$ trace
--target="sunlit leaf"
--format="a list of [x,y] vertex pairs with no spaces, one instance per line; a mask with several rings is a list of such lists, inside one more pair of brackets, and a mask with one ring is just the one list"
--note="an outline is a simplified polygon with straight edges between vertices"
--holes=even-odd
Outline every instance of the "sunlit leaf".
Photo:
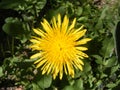
[[84,16],[77,19],[78,22],[87,21],[88,19],[88,17],[86,16]]
[[78,7],[76,11],[76,15],[80,16],[82,14],[83,10],[83,8],[82,7]]
[[3,70],[1,66],[0,68],[0,77],[4,75],[3,72]]
[[62,90],[74,90],[76,89],[72,86],[67,86]]
[[100,51],[101,55],[104,56],[104,59],[111,57],[111,55],[113,52],[114,46],[114,42],[113,38],[105,38],[103,42],[103,46],[101,50]]
[[106,85],[108,88],[112,88],[116,87],[116,84],[114,83],[110,83]]

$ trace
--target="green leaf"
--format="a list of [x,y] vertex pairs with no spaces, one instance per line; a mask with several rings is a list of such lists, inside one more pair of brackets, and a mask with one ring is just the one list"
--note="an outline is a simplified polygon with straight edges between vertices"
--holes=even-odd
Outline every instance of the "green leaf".
[[49,19],[50,19],[54,16],[58,17],[57,16],[57,14],[61,14],[62,17],[64,15],[66,11],[66,7],[62,5],[63,6],[61,6],[58,8],[54,10],[49,10],[46,15],[46,18]]
[[117,87],[116,86],[116,84],[114,83],[110,83],[106,85],[106,87],[111,88]]
[[52,82],[52,76],[50,75],[45,75],[41,77],[37,82],[38,85],[43,89],[50,87],[50,86]]
[[77,90],[72,86],[67,86],[62,90]]
[[103,64],[102,57],[99,55],[92,55],[92,56],[97,59],[94,61],[98,64]]
[[104,9],[102,11],[101,15],[99,19],[101,20],[105,18],[107,15],[108,14],[106,14],[109,8],[109,6],[108,6],[104,7]]
[[[41,9],[45,6],[46,2],[46,0],[36,0],[37,6],[36,4],[36,8]],[[32,2],[33,2],[33,1],[32,0]]]
[[102,81],[103,80],[98,80],[98,82],[96,82],[96,87],[98,88],[100,85],[101,87]]
[[110,57],[111,53],[113,53],[114,43],[114,42],[113,38],[107,38],[109,37],[105,38],[102,44],[103,46],[100,51],[100,53],[104,58],[105,59]]
[[3,76],[3,70],[1,66],[0,69],[0,77]]
[[81,79],[80,79],[76,80],[76,82],[74,84],[74,88],[76,88],[76,90],[84,90],[83,84],[83,80]]
[[32,83],[33,89],[34,90],[42,90],[36,83]]
[[76,10],[76,15],[80,16],[82,14],[83,10],[83,8],[82,7],[78,7]]
[[[100,21],[99,19],[96,25],[95,24],[95,29],[102,30],[103,28],[103,22],[100,18]],[[100,32],[100,31],[99,30],[99,32]]]
[[117,62],[116,57],[114,56],[105,61],[105,64],[104,62],[105,67],[110,67],[114,66]]
[[6,22],[3,26],[3,31],[9,35],[18,36],[22,34],[24,34],[24,30],[22,26],[22,22],[21,22],[16,18],[8,18],[5,20]]
[[12,9],[19,8],[17,7],[21,4],[24,4],[25,2],[25,0],[2,0],[0,4],[0,8],[5,9]]
[[115,73],[118,69],[119,71],[119,65],[117,65],[111,68],[111,74]]
[[87,21],[88,19],[88,17],[87,16],[83,16],[77,19],[78,22]]
[[85,62],[85,64],[83,68],[83,72],[87,73],[88,72],[91,70],[91,66],[89,62]]
[[94,78],[92,74],[88,74],[88,81],[90,85],[91,88],[94,84],[94,82],[96,78],[95,77]]
[[104,73],[101,73],[100,78],[103,79],[101,78],[106,78],[108,75]]

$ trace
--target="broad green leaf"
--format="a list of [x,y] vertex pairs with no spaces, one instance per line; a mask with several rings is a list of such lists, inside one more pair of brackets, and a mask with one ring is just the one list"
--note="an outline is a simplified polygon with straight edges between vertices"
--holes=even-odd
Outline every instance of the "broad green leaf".
[[88,20],[88,17],[87,16],[83,16],[77,19],[78,22],[83,22]]
[[89,62],[85,62],[85,64],[83,68],[83,72],[87,73],[88,72],[91,70],[91,66]]
[[102,84],[102,80],[98,80],[96,83],[96,86],[95,87],[99,88]]
[[77,90],[72,86],[67,86],[63,89],[61,90]]
[[3,26],[3,31],[9,35],[18,36],[22,34],[24,34],[24,30],[22,26],[22,22],[21,22],[16,18],[8,18],[7,17],[6,22]]
[[105,64],[104,62],[105,67],[110,67],[114,66],[117,62],[116,57],[114,56],[105,61]]
[[25,0],[2,0],[0,4],[0,8],[5,9],[14,9],[18,7],[20,5],[25,3]]
[[3,70],[1,66],[0,68],[0,77],[4,75],[3,72]]
[[53,18],[53,16],[57,17],[58,14],[61,14],[62,17],[65,13],[66,9],[67,8],[63,5],[54,10],[49,10],[46,15],[46,18],[49,19]]
[[111,89],[117,86],[116,85],[115,83],[110,83],[106,85],[106,87],[111,88]]
[[41,77],[37,82],[38,85],[43,89],[50,87],[50,86],[52,82],[52,76],[50,75],[45,75]]
[[42,90],[36,83],[32,83],[33,89],[34,90]]
[[77,79],[79,80],[76,80],[74,84],[74,88],[76,88],[76,90],[84,90],[84,85],[83,87],[84,81],[81,79]]
[[105,38],[102,44],[103,46],[101,50],[100,51],[101,56],[102,55],[104,59],[109,58],[113,52],[114,45],[114,41],[113,38]]
[[65,13],[66,7],[64,5],[60,7],[56,10],[56,14],[60,13],[60,14],[64,15]]
[[82,14],[83,10],[83,8],[82,7],[78,7],[76,11],[76,15],[80,16]]

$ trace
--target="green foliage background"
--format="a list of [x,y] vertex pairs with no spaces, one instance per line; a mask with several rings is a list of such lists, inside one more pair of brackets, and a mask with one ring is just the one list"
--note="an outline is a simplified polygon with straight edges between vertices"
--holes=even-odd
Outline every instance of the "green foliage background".
[[[120,21],[120,4],[118,0],[114,2],[111,0],[105,1],[106,4],[101,3],[104,1],[94,0],[96,1],[90,0],[0,0],[0,23],[1,27],[0,34],[0,87],[18,86],[22,85],[25,90],[118,90],[120,87],[120,61],[117,60],[115,52],[115,35],[114,33],[116,28],[116,24]],[[90,56],[88,59],[84,60],[84,64],[85,63],[83,72],[76,71],[75,77],[74,79],[68,76],[64,76],[62,80],[57,79],[53,80],[51,75],[41,75],[40,70],[37,70],[33,64],[34,60],[30,60],[29,57],[34,53],[28,47],[30,44],[29,39],[33,33],[32,28],[35,27],[41,27],[40,23],[45,17],[49,22],[53,16],[59,13],[63,16],[67,14],[72,21],[75,16],[77,19],[77,23],[76,27],[79,27],[84,24],[88,31],[85,37],[89,37],[93,40],[86,45],[90,49],[86,53]]]

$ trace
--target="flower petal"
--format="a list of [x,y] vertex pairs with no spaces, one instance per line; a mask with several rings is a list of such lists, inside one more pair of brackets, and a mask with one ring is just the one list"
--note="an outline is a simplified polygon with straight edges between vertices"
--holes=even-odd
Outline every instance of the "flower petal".
[[80,46],[75,48],[78,50],[83,51],[89,50],[88,49],[88,48]]
[[41,52],[37,53],[31,56],[30,58],[32,59],[37,58],[41,56]]
[[76,22],[76,18],[75,17],[72,23],[69,27],[68,31],[69,31],[74,28]]
[[81,45],[85,44],[89,41],[91,41],[91,39],[89,38],[85,38],[76,42],[76,45]]
[[38,35],[42,37],[44,37],[45,36],[43,31],[40,29],[33,29],[34,32]]
[[69,22],[69,18],[68,20],[67,15],[65,15],[63,21],[62,26],[61,33],[65,34],[67,30]]
[[57,24],[59,29],[61,29],[61,16],[62,15],[58,14],[58,24]]

